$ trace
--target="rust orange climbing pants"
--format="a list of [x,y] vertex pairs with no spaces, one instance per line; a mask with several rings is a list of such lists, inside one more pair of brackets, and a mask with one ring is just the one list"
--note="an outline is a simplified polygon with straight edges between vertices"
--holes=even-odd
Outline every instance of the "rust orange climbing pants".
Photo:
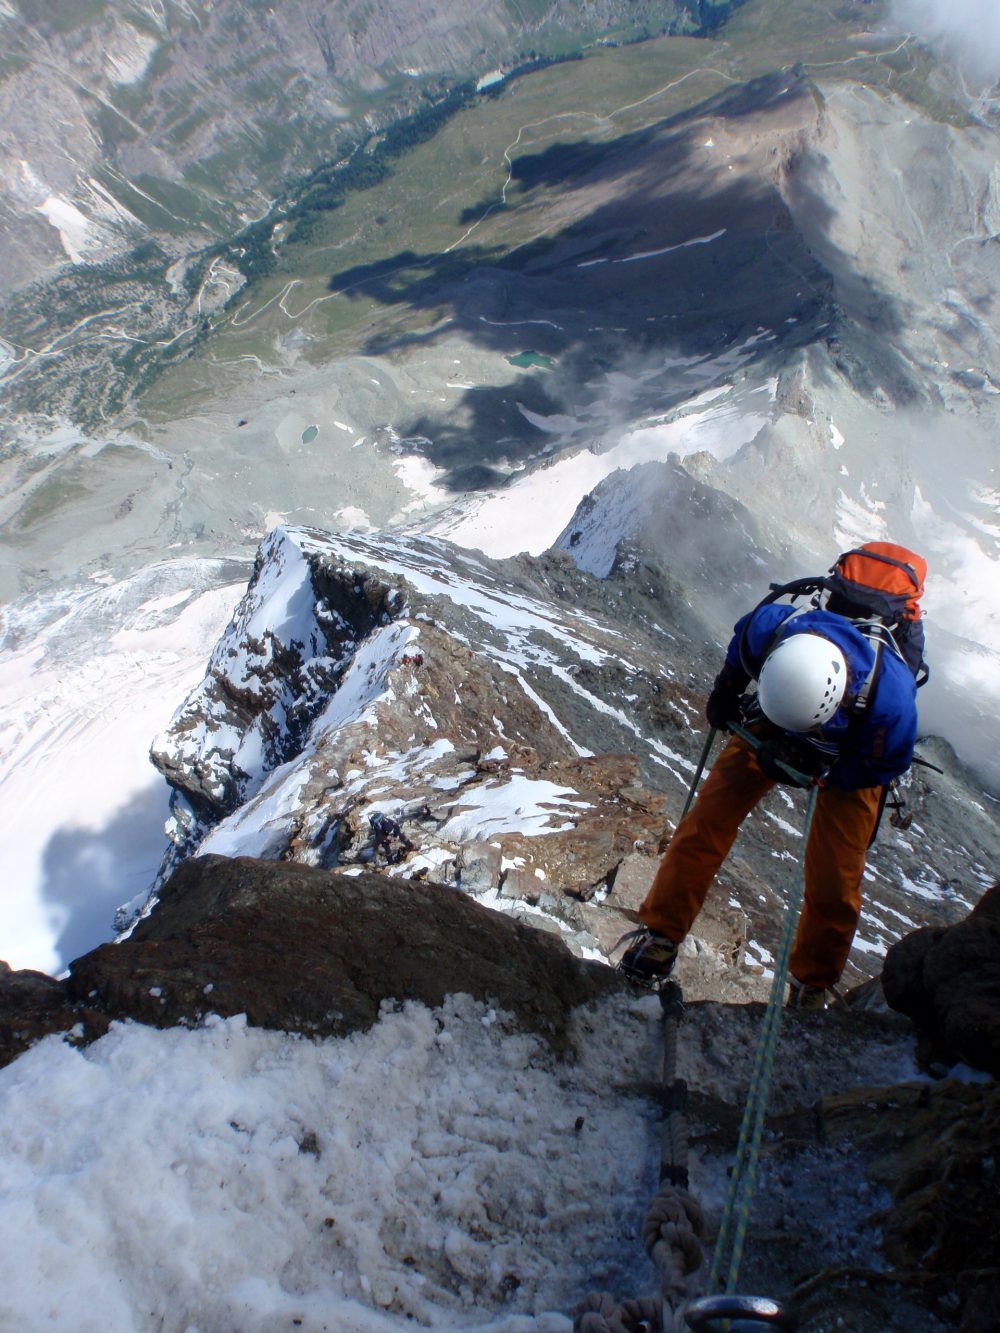
[[[805,857],[804,901],[790,960],[790,974],[805,984],[826,988],[836,983],[844,968],[860,916],[862,879],[868,846],[877,818],[882,788],[876,787],[854,790],[823,788],[818,795]],[[775,783],[758,768],[751,746],[734,737],[721,752],[688,815],[679,824],[638,914],[646,926],[679,943],[685,937],[702,906],[716,872],[730,850],[742,821]]]

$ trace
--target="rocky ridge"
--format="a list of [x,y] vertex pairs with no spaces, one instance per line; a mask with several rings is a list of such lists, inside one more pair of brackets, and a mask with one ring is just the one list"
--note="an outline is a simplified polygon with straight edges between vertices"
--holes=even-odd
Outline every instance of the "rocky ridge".
[[[704,735],[701,706],[722,650],[691,649],[716,632],[691,605],[662,596],[680,571],[642,545],[640,528],[620,538],[607,579],[596,580],[557,549],[540,559],[494,562],[428,538],[336,536],[306,529],[277,530],[263,546],[250,587],[199,686],[153,746],[153,760],[174,787],[171,868],[193,853],[245,854],[340,870],[377,863],[394,876],[424,876],[463,887],[491,904],[547,922],[583,954],[605,957],[628,928],[687,792]],[[848,979],[860,980],[877,972],[883,950],[918,924],[948,924],[967,912],[988,885],[997,850],[995,830],[969,779],[939,741],[924,746],[948,772],[916,771],[905,786],[915,828],[908,838],[885,821],[867,873],[865,912]],[[748,931],[750,958],[767,965],[802,839],[793,798],[779,789],[749,822],[715,889],[718,913],[732,917],[717,941],[723,953]],[[390,865],[372,837],[369,818],[377,812],[398,820],[405,842]],[[745,570],[756,566],[751,535],[734,528],[718,556],[728,569],[738,546]],[[587,501],[567,532],[579,532],[601,499]],[[721,581],[717,566],[691,575],[696,582]],[[572,550],[585,563],[589,544],[581,539]],[[932,871],[923,849],[936,848]],[[664,490],[677,481],[666,468]]]

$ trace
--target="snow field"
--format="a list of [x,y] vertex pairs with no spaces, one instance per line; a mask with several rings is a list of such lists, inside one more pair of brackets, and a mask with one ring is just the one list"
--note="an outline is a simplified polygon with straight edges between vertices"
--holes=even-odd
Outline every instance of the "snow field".
[[[649,1006],[617,997],[583,1014],[579,1058],[558,1062],[539,1039],[510,1030],[505,1016],[463,995],[432,1012],[419,1004],[385,1009],[372,1031],[319,1042],[247,1027],[244,1018],[210,1018],[200,1030],[154,1030],[127,1022],[82,1051],[49,1037],[0,1073],[0,1239],[6,1275],[0,1294],[0,1326],[119,1333],[151,1329],[255,1333],[290,1326],[347,1333],[383,1333],[414,1325],[505,1333],[561,1333],[572,1325],[566,1315],[595,1283],[637,1288],[650,1280],[637,1229],[655,1184],[656,1128],[651,1108],[621,1090],[654,1065],[655,1016]],[[635,1256],[635,1272],[621,1273],[618,1255]]]
[[202,677],[207,655],[227,620],[238,591],[233,584],[211,588],[212,562],[156,566],[115,588],[75,591],[54,609],[43,601],[27,612],[38,619],[15,626],[26,647],[5,648],[0,663],[0,800],[5,815],[0,832],[0,862],[5,868],[0,893],[0,956],[12,966],[58,973],[75,957],[111,936],[114,907],[134,896],[146,896],[166,847],[167,785],[148,762],[149,742],[188,690]]
[[[581,499],[614,471],[631,469],[646,461],[666,461],[674,453],[682,457],[703,450],[725,459],[754,437],[770,416],[762,407],[747,408],[740,398],[709,408],[708,404],[727,394],[732,386],[725,385],[690,400],[682,417],[625,431],[613,447],[597,454],[586,449],[531,473],[501,491],[451,507],[433,521],[428,530],[461,547],[481,550],[493,558],[504,558],[525,551],[536,556],[548,549],[571,519]],[[718,370],[723,364],[720,357],[711,363]]]

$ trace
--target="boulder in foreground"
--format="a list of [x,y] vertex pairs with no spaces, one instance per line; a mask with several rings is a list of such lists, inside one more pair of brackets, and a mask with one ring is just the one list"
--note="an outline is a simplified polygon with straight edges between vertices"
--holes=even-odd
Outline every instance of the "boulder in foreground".
[[455,889],[368,873],[347,875],[288,863],[208,856],[189,859],[169,880],[154,911],[121,943],[102,946],[72,963],[69,994],[112,1015],[165,1027],[213,1013],[228,1016],[243,1012],[253,1025],[318,1035],[341,1035],[373,1025],[383,1002],[416,1000],[434,1008],[450,993],[465,993],[514,1013],[522,1026],[543,1036],[557,1049],[564,1046],[570,1010],[619,985],[611,968],[575,958],[559,940],[483,907]]

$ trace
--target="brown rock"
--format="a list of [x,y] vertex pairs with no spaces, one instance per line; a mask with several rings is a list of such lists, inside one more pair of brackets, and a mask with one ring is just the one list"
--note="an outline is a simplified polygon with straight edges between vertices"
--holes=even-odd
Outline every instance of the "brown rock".
[[868,1157],[868,1176],[889,1191],[893,1203],[880,1216],[883,1251],[912,1295],[928,1282],[962,1302],[960,1327],[965,1333],[984,1333],[995,1328],[996,1303],[990,1300],[1000,1281],[996,1238],[1000,1223],[1000,1163],[996,1151],[1000,1138],[1000,1090],[993,1084],[964,1084],[952,1079],[937,1083],[900,1085],[888,1088],[859,1088],[821,1102],[819,1115],[827,1138],[845,1141]]
[[73,996],[98,1004],[114,1017],[126,1017],[165,1027],[212,1012],[227,1016],[243,1012],[255,1026],[335,1036],[372,1026],[384,1000],[415,1000],[438,1006],[449,993],[467,993],[515,1014],[519,1022],[560,1048],[564,1044],[569,1010],[618,985],[611,969],[574,958],[559,941],[487,909],[452,888],[367,874],[348,876],[291,864],[206,856],[186,861],[165,886],[159,904],[124,943],[102,946],[72,964],[69,988]]
[[[580,904],[577,910],[585,928],[595,939],[600,949],[609,959],[614,952],[614,961],[618,962],[618,956],[615,952],[625,934],[638,928],[639,924],[630,916],[626,916],[609,907],[589,904]],[[627,946],[621,945],[621,952]]]
[[65,984],[43,973],[29,970],[12,971],[4,962],[0,967],[0,1067],[8,1064],[42,1037],[54,1033],[67,1031],[80,1021],[81,1015],[70,1001]]
[[960,1060],[1000,1077],[1000,884],[988,890],[969,916],[952,926],[918,930],[891,947],[883,965],[882,982],[887,1004],[912,1018],[921,1032],[920,1057],[926,1062],[950,1066]]
[[525,900],[536,900],[545,888],[545,882],[541,877],[536,876],[533,869],[515,868],[507,871],[504,876],[501,892],[503,897]]
[[742,909],[720,901],[718,894],[710,894],[692,929],[692,933],[713,949],[722,962],[733,968],[743,967],[746,954],[747,928],[747,915]]
[[634,911],[638,909],[648,892],[661,860],[657,857],[637,852],[633,852],[620,863],[615,872],[608,898],[609,905]]

